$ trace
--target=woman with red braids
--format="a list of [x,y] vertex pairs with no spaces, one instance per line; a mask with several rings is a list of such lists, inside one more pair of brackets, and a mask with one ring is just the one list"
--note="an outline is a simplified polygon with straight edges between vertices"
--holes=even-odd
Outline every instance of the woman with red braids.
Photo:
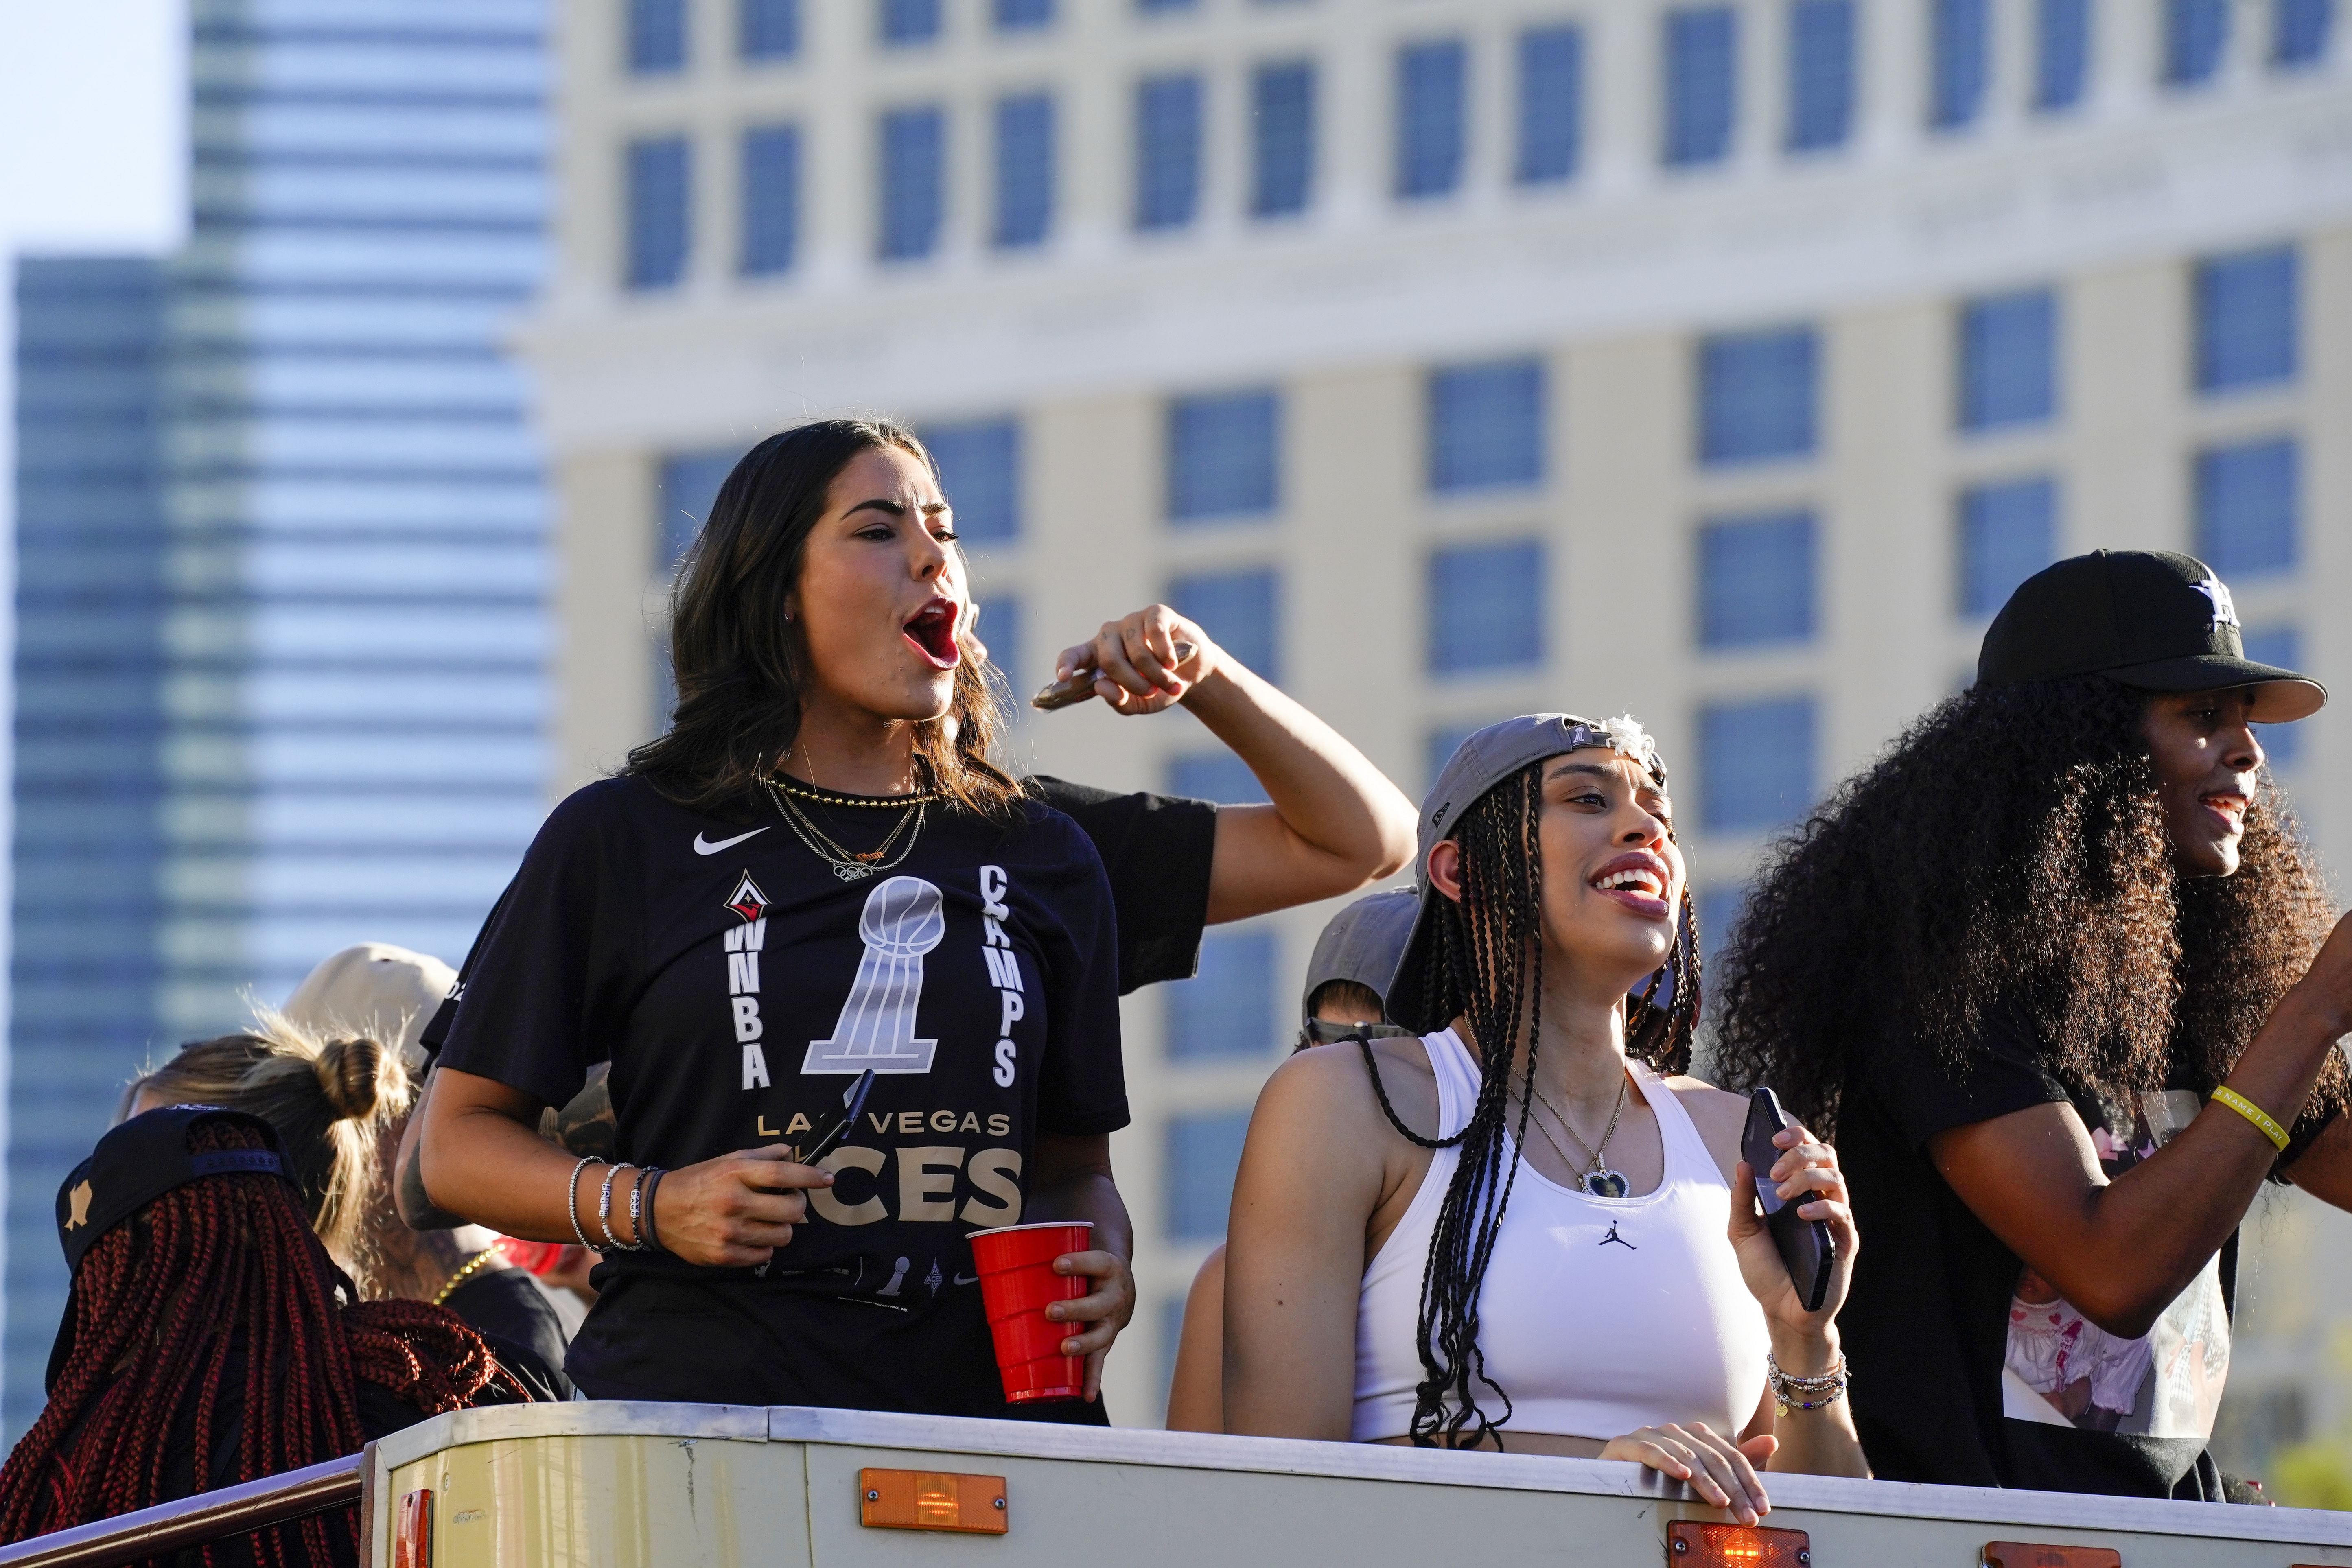
[[[316,1237],[270,1124],[243,1112],[184,1104],[149,1111],[111,1129],[59,1189],[56,1214],[73,1282],[47,1374],[47,1407],[0,1468],[0,1542],[14,1542],[355,1453],[369,1440],[448,1410],[534,1398],[473,1331],[446,1309],[407,1300],[364,1303]],[[207,1547],[206,1565],[356,1563],[356,1513],[345,1509]]]

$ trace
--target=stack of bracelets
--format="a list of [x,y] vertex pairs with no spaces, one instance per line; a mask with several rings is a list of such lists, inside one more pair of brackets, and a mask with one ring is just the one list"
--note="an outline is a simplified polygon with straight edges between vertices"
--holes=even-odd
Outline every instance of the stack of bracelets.
[[1850,1374],[1843,1355],[1832,1369],[1816,1376],[1799,1376],[1785,1373],[1768,1351],[1767,1360],[1768,1380],[1778,1406],[1778,1415],[1787,1416],[1791,1410],[1809,1411],[1822,1408],[1843,1397],[1850,1381]]
[[[597,1215],[606,1244],[600,1247],[587,1237],[580,1217],[577,1191],[580,1174],[588,1163],[608,1163],[601,1156],[588,1155],[576,1163],[567,1188],[567,1211],[581,1246],[601,1253],[620,1250],[646,1251],[662,1250],[654,1216],[654,1203],[665,1169],[658,1166],[609,1165],[600,1191]],[[624,1241],[614,1232],[611,1223],[614,1185],[620,1171],[632,1168],[638,1173],[627,1194],[627,1215],[635,1241]]]

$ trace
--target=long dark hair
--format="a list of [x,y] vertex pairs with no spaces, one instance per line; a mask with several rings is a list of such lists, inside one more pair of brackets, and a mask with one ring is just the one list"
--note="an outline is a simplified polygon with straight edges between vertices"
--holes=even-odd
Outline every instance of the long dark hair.
[[[1429,1016],[1466,1019],[1483,1066],[1476,1102],[1465,1128],[1450,1139],[1426,1140],[1401,1124],[1381,1094],[1382,1108],[1400,1132],[1425,1147],[1460,1146],[1457,1164],[1435,1219],[1421,1293],[1418,1342],[1424,1376],[1418,1387],[1411,1436],[1421,1446],[1485,1442],[1510,1418],[1510,1397],[1486,1374],[1478,1344],[1478,1299],[1524,1149],[1540,1033],[1543,887],[1538,822],[1543,805],[1538,762],[1485,794],[1457,818],[1450,837],[1458,845],[1462,899],[1437,900],[1436,941],[1427,945],[1423,994]],[[1701,996],[1696,919],[1685,889],[1669,957],[1627,1005],[1626,1052],[1664,1075],[1686,1071]],[[1527,1056],[1520,1075],[1518,1128],[1507,1137],[1511,1069],[1522,1037]],[[1475,1384],[1492,1390],[1505,1406],[1498,1419],[1480,1407]]]
[[[1832,1132],[1849,1076],[1875,1052],[1923,1039],[1957,1068],[1991,1008],[2021,1008],[2041,1035],[2044,1066],[2063,1081],[2121,1095],[2162,1089],[2180,1059],[2202,1093],[2220,1084],[2279,998],[2303,973],[2330,927],[2330,905],[2296,826],[2265,773],[2247,816],[2239,872],[2228,878],[2179,877],[2143,730],[2147,695],[2099,676],[1971,689],[1931,710],[1776,848],[1727,943],[1716,1064],[1728,1085],[1769,1084],[1819,1132]],[[2330,1053],[2311,1108],[2341,1107],[2347,1091],[2343,1065]]]
[[[721,811],[742,805],[798,735],[809,657],[802,626],[786,618],[786,605],[801,577],[809,534],[823,515],[833,479],[864,451],[897,447],[917,457],[938,476],[935,463],[911,430],[885,420],[829,419],[806,424],[763,439],[738,462],[718,491],[708,520],[684,559],[672,594],[670,643],[677,700],[670,730],[630,752],[624,773],[643,775],[667,796],[694,810]],[[988,759],[1004,727],[1003,683],[968,623],[957,631],[961,653],[949,715],[914,724],[914,748],[935,787],[962,805],[993,814],[1008,808],[1019,787]]]
[[[204,1177],[166,1193],[96,1239],[73,1274],[66,1313],[71,1339],[42,1415],[0,1468],[0,1542],[13,1542],[161,1503],[173,1432],[192,1428],[195,1489],[210,1486],[230,1352],[241,1342],[245,1354],[233,1483],[278,1474],[359,1452],[365,1441],[353,1383],[362,1376],[429,1415],[463,1407],[493,1387],[509,1402],[530,1398],[470,1328],[446,1310],[415,1301],[338,1302],[339,1273],[312,1233],[296,1191],[275,1174],[233,1173]],[[352,1555],[360,1522],[351,1509],[268,1530],[252,1537],[258,1563],[291,1567]],[[216,1121],[193,1129],[191,1150],[263,1149],[258,1131]]]

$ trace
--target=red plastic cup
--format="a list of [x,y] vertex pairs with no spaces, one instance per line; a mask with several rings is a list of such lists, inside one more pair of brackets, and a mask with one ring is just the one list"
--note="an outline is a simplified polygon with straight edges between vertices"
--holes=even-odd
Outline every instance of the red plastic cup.
[[1061,1354],[1061,1342],[1081,1330],[1079,1325],[1048,1320],[1044,1311],[1051,1302],[1075,1300],[1088,1293],[1092,1284],[1086,1275],[1057,1275],[1052,1266],[1060,1256],[1090,1249],[1091,1222],[1049,1222],[974,1231],[969,1237],[1006,1399],[1013,1403],[1079,1398],[1083,1395],[1084,1357]]

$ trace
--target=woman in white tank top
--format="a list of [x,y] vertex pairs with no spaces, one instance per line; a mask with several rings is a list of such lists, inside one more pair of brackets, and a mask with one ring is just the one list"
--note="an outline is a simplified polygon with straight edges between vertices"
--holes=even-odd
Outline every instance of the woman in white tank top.
[[1489,727],[1463,743],[1425,801],[1420,823],[1421,915],[1387,997],[1390,1016],[1427,1035],[1301,1051],[1275,1072],[1255,1111],[1234,1193],[1225,1279],[1224,1402],[1228,1431],[1486,1447],[1636,1460],[1681,1479],[1746,1523],[1769,1506],[1758,1468],[1867,1475],[1847,1409],[1835,1321],[1856,1243],[1834,1152],[1792,1126],[1767,1178],[1831,1229],[1839,1257],[1822,1308],[1805,1311],[1759,1212],[1753,1175],[1738,1160],[1748,1101],[1685,1076],[1697,1007],[1697,937],[1656,749],[1634,722],[1537,714]]

